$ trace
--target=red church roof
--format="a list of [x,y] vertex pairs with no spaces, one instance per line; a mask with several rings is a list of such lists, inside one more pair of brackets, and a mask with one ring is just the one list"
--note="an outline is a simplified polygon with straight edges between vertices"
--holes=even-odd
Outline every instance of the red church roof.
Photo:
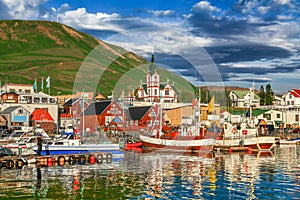
[[36,121],[43,121],[45,122],[54,121],[54,120],[47,110],[48,109],[36,109],[36,111],[35,109],[31,115],[31,120]]

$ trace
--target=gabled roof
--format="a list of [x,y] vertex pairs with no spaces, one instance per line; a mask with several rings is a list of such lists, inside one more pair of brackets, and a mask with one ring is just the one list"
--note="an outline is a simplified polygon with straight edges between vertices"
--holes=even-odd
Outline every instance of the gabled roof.
[[53,122],[54,120],[50,114],[49,113],[47,109],[43,108],[39,109],[35,109],[31,115],[31,120],[36,121],[44,121],[46,122],[49,121],[47,122],[51,121]]
[[63,106],[71,106],[80,99],[78,98],[74,98],[70,99],[63,104]]
[[127,113],[131,120],[141,120],[144,116],[149,110],[152,107],[150,106],[140,106],[138,107],[129,107],[128,112],[129,113]]
[[295,97],[300,97],[300,89],[293,89],[289,92]]
[[[230,113],[233,115],[247,115],[249,111],[250,110],[235,110]],[[252,112],[252,116],[258,116],[270,110],[253,109]]]
[[[239,99],[243,99],[245,95],[246,95],[250,92],[247,90],[242,91],[240,90],[233,90],[231,91],[237,95]],[[260,97],[256,94],[254,94],[254,99],[260,99]]]
[[98,115],[102,114],[105,109],[110,105],[112,101],[101,101],[92,103],[85,109],[84,113],[85,117],[87,115]]
[[10,107],[9,107],[2,111],[2,114],[10,114],[14,111],[19,108],[23,108],[20,106],[12,106]]

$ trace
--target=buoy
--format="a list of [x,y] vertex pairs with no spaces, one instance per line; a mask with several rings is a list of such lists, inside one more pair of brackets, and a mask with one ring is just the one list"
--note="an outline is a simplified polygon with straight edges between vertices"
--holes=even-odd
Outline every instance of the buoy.
[[106,156],[106,163],[111,163],[112,161],[112,154],[111,153],[107,153]]
[[68,161],[70,165],[72,165],[76,163],[76,157],[74,155],[70,155],[72,156],[69,156]]
[[58,164],[59,166],[63,166],[65,163],[65,157],[63,156],[59,156],[58,159]]
[[89,158],[89,163],[91,164],[95,164],[96,162],[97,161],[95,156],[94,155],[90,155]]
[[86,157],[83,155],[79,155],[79,164],[84,165],[86,161]]
[[247,150],[248,154],[252,154],[252,148],[249,147]]
[[97,157],[97,162],[99,163],[103,163],[103,155],[102,154],[98,154]]
[[16,162],[16,167],[19,169],[21,169],[24,165],[25,164],[23,160],[22,159],[18,159]]
[[47,166],[53,166],[53,158],[51,157],[50,156],[47,160]]
[[14,163],[13,160],[7,160],[6,163],[6,168],[11,169],[14,167]]

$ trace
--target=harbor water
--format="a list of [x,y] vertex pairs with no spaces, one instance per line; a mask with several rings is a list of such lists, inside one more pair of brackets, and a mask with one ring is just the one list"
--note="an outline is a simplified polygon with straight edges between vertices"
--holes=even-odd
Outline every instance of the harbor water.
[[111,163],[74,165],[66,164],[62,166],[41,167],[34,165],[26,165],[21,169],[11,169],[1,168],[0,199],[300,199],[300,146],[292,145],[276,146],[273,152],[241,152],[223,153],[201,152],[196,155],[185,155],[178,153],[162,153],[157,151],[140,153],[136,152],[126,152],[123,160]]

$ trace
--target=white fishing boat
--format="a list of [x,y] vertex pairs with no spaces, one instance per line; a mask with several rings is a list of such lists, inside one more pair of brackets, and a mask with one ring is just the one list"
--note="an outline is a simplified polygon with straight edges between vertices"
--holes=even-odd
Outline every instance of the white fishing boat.
[[249,106],[249,110],[248,117],[240,121],[232,122],[233,121],[223,123],[223,131],[222,136],[218,137],[216,141],[216,146],[221,147],[248,147],[254,150],[271,150],[274,146],[278,138],[279,137],[272,136],[259,134],[255,121],[252,116],[252,100],[254,97],[254,87],[250,88]]

